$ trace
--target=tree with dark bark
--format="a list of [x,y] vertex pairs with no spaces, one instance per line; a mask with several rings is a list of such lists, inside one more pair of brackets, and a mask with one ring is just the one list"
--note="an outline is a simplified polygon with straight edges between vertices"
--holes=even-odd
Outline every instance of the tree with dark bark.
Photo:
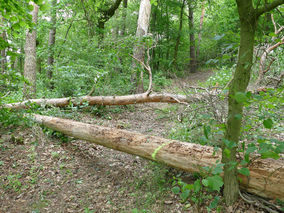
[[117,10],[119,6],[122,1],[123,0],[115,0],[115,1],[109,8],[105,9],[101,9],[99,10],[100,14],[98,20],[97,26],[99,31],[100,38],[102,39],[104,37],[104,33],[105,23],[114,15],[116,10]]
[[178,34],[176,39],[176,43],[174,53],[173,59],[173,63],[176,67],[177,64],[176,62],[177,62],[178,51],[180,43],[181,36],[183,24],[183,17],[185,2],[185,0],[182,0],[181,4],[181,8],[179,20],[179,29]]
[[[244,103],[235,97],[246,92],[250,80],[251,68],[253,61],[253,54],[255,34],[257,27],[257,19],[263,14],[271,10],[284,3],[284,0],[275,0],[266,5],[262,5],[259,0],[255,8],[252,0],[236,0],[240,23],[240,42],[238,58],[236,69],[232,80],[229,86],[228,105],[228,116],[226,126],[225,140],[222,146],[222,162],[225,164],[224,169],[224,196],[227,205],[231,205],[237,200],[239,193],[239,185],[237,177],[238,171],[237,167],[233,162],[237,162],[236,155],[241,131]],[[234,144],[234,146],[227,147],[225,141],[228,141]]]
[[189,0],[187,1],[188,5],[188,20],[189,30],[190,48],[190,56],[189,69],[191,73],[195,73],[197,70],[196,52],[195,38],[194,31],[194,21],[193,4],[193,0]]
[[48,49],[48,53],[47,66],[48,64],[47,71],[47,76],[50,80],[52,79],[54,60],[54,50],[56,31],[56,21],[57,7],[56,9],[57,0],[52,0],[51,5],[51,17],[50,15],[51,21],[51,27],[49,32]]

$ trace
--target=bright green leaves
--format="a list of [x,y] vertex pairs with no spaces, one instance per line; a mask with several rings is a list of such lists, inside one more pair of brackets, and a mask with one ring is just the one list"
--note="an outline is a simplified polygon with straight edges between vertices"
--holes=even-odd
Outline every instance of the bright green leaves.
[[248,176],[250,175],[249,169],[244,167],[240,169],[239,168],[238,172],[243,175]]
[[268,129],[271,129],[273,125],[273,123],[272,119],[269,118],[263,121],[263,123],[264,127]]
[[264,159],[271,158],[276,160],[280,158],[279,154],[273,151],[269,151],[261,153],[261,158]]
[[206,138],[207,139],[209,139],[209,135],[211,131],[211,127],[209,126],[204,125],[203,127],[203,131]]
[[202,184],[207,187],[214,191],[218,191],[218,193],[223,185],[223,182],[222,178],[218,175],[214,175],[202,180]]
[[251,100],[252,94],[251,92],[245,92],[247,93],[241,92],[236,92],[234,96],[234,99],[239,103],[249,103],[250,98]]
[[158,4],[157,0],[152,0],[150,1],[151,5],[157,6]]
[[179,194],[180,192],[180,187],[176,186],[172,188],[172,192],[175,194]]
[[239,92],[238,91],[235,95],[235,100],[239,103],[245,103],[247,101],[247,97],[245,93]]

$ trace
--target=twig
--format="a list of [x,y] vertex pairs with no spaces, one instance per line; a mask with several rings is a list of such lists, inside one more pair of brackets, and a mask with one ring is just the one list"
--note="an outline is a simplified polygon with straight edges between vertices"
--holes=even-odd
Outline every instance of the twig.
[[274,20],[273,14],[271,14],[271,17],[273,24],[275,32],[276,35],[280,33],[284,28],[284,26],[281,26],[277,31],[277,27],[276,24]]
[[152,91],[152,76],[151,67],[149,65],[150,58],[149,51],[149,47],[147,50],[147,58],[148,56],[146,64],[146,66],[144,62],[136,58],[135,56],[131,55],[130,56],[137,61],[148,71],[149,75],[149,85],[147,91],[145,92],[147,95],[148,97]]
[[[280,213],[280,209],[276,206],[271,203],[269,203],[269,202],[262,199],[254,196],[250,196],[252,198],[250,198],[249,199],[249,195],[245,194],[246,193],[241,193],[241,191],[239,191],[239,194],[242,199],[246,202],[250,204],[261,208],[264,209],[270,213],[278,213],[278,210]],[[268,207],[268,205],[274,208],[275,210],[271,209],[273,208]],[[265,203],[266,205],[262,204]]]
[[10,91],[8,91],[5,95],[0,98],[3,98],[9,95],[10,93]]

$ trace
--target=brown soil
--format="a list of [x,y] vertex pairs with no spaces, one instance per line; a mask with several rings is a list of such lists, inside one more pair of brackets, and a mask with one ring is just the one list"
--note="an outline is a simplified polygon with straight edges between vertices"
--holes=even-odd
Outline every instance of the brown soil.
[[[128,154],[109,149],[77,139],[71,139],[66,143],[61,142],[66,138],[62,136],[54,137],[49,130],[45,134],[39,126],[35,125],[33,127],[24,129],[23,128],[2,130],[0,137],[0,213],[45,212],[88,212],[154,212],[158,213],[169,212],[192,212],[192,209],[186,209],[177,196],[171,192],[171,185],[172,175],[180,172]],[[169,113],[173,105],[161,103],[154,103],[150,104],[144,104],[127,107],[106,107],[106,113],[99,115],[84,112],[76,113],[75,120],[126,129],[152,135],[167,137],[170,130],[174,127],[176,118],[175,113],[165,115],[160,111],[166,108]],[[203,72],[189,75],[188,79],[183,80],[181,84],[206,80],[212,72]],[[256,212],[254,208],[246,206],[241,200],[234,208],[228,209],[228,212],[248,212]]]

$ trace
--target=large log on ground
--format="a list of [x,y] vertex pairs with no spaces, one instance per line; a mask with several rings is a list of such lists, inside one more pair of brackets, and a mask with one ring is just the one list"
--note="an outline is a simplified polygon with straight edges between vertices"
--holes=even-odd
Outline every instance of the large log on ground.
[[141,103],[152,102],[178,103],[188,103],[196,101],[202,99],[203,94],[195,94],[184,96],[186,95],[178,95],[165,93],[159,94],[151,94],[143,93],[139,94],[120,96],[84,96],[76,98],[63,98],[41,99],[32,99],[21,102],[15,103],[6,104],[2,106],[3,108],[18,109],[22,109],[29,108],[31,104],[41,105],[45,105],[58,107],[62,107],[67,106],[71,103],[75,106],[81,105],[87,102],[90,105],[125,105]]
[[[214,166],[217,160],[221,160],[221,152],[214,153],[214,149],[212,147],[166,139],[160,137],[144,135],[142,134],[119,129],[111,128],[78,122],[70,120],[34,114],[33,118],[36,122],[55,130],[70,136],[98,144],[106,147],[157,161],[188,172],[199,172],[201,167],[208,166]],[[278,160],[268,159],[253,160],[255,161],[249,166],[250,174],[249,178],[241,175],[241,187],[248,192],[254,193],[267,198],[278,198],[284,201],[284,176],[283,159]]]

